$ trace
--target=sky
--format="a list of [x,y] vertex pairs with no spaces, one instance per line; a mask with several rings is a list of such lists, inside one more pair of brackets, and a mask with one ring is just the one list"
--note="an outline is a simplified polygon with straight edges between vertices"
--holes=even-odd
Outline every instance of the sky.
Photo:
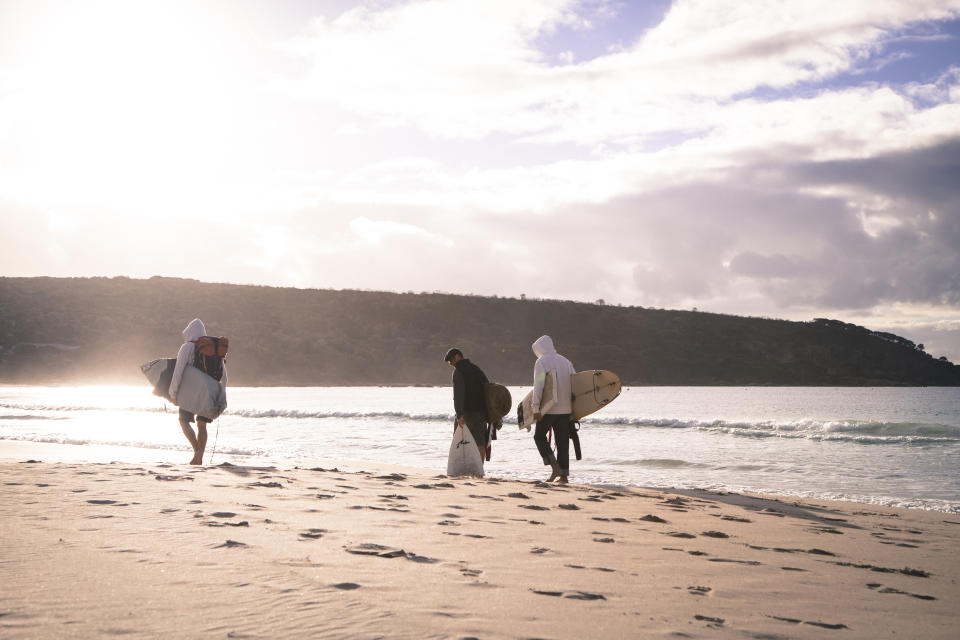
[[960,0],[637,0],[366,0],[162,0],[0,0],[0,276],[165,276],[272,286],[450,293],[560,299],[802,320],[829,317],[909,337],[931,353],[960,363]]

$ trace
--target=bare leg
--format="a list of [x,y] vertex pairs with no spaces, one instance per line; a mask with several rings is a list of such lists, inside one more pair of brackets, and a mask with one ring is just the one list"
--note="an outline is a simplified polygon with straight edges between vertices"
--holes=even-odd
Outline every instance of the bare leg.
[[196,453],[198,445],[197,439],[190,423],[184,420],[180,420],[180,425],[185,435],[194,451],[194,457],[190,464],[194,464],[193,460],[196,460]]
[[195,457],[190,463],[196,465],[202,465],[202,460],[204,453],[207,440],[207,430],[206,428],[208,423],[198,418],[197,421],[197,445],[195,449]]

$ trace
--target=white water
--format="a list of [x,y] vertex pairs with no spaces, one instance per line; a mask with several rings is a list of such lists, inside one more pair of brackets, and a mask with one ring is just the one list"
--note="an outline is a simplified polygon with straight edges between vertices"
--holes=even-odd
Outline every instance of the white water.
[[[614,403],[582,422],[583,461],[571,460],[571,480],[587,483],[728,490],[849,500],[960,513],[960,388],[825,388],[627,387]],[[451,390],[444,387],[370,387],[362,388],[230,388],[228,410],[220,421],[213,462],[258,463],[309,467],[318,459],[350,459],[444,471],[453,417]],[[152,395],[148,387],[9,387],[0,387],[0,439],[92,445],[122,445],[147,450],[183,451],[185,462],[190,450],[179,428],[175,409]],[[486,472],[495,476],[533,479],[546,475],[529,433],[518,429],[512,416],[501,430]],[[515,405],[528,388],[511,388]],[[207,461],[214,449],[215,433],[210,434]]]

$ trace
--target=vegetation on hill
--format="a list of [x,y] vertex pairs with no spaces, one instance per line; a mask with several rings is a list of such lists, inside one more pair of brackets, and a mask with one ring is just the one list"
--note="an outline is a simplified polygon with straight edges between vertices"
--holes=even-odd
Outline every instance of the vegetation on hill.
[[181,343],[181,330],[194,316],[203,319],[210,334],[230,337],[229,373],[231,385],[449,384],[451,371],[441,358],[448,348],[455,345],[499,382],[524,385],[530,382],[534,358],[529,345],[542,334],[549,334],[579,370],[601,368],[615,371],[629,385],[960,385],[960,366],[926,354],[921,347],[901,337],[829,319],[800,322],[548,300],[525,300],[458,295],[298,289],[218,284],[157,277],[146,280],[119,278],[0,278],[0,383],[141,382],[139,365],[156,357],[174,357]]

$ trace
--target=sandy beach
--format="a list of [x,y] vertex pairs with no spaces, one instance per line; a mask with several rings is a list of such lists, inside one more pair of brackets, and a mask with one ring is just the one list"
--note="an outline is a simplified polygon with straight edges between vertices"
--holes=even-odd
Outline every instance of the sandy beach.
[[312,468],[243,467],[229,464],[200,467],[164,462],[71,462],[51,454],[57,447],[0,448],[0,636],[7,638],[103,637],[236,638],[956,638],[960,516],[841,502],[783,500],[732,494],[553,485],[488,478],[449,478],[424,470],[319,466]]

